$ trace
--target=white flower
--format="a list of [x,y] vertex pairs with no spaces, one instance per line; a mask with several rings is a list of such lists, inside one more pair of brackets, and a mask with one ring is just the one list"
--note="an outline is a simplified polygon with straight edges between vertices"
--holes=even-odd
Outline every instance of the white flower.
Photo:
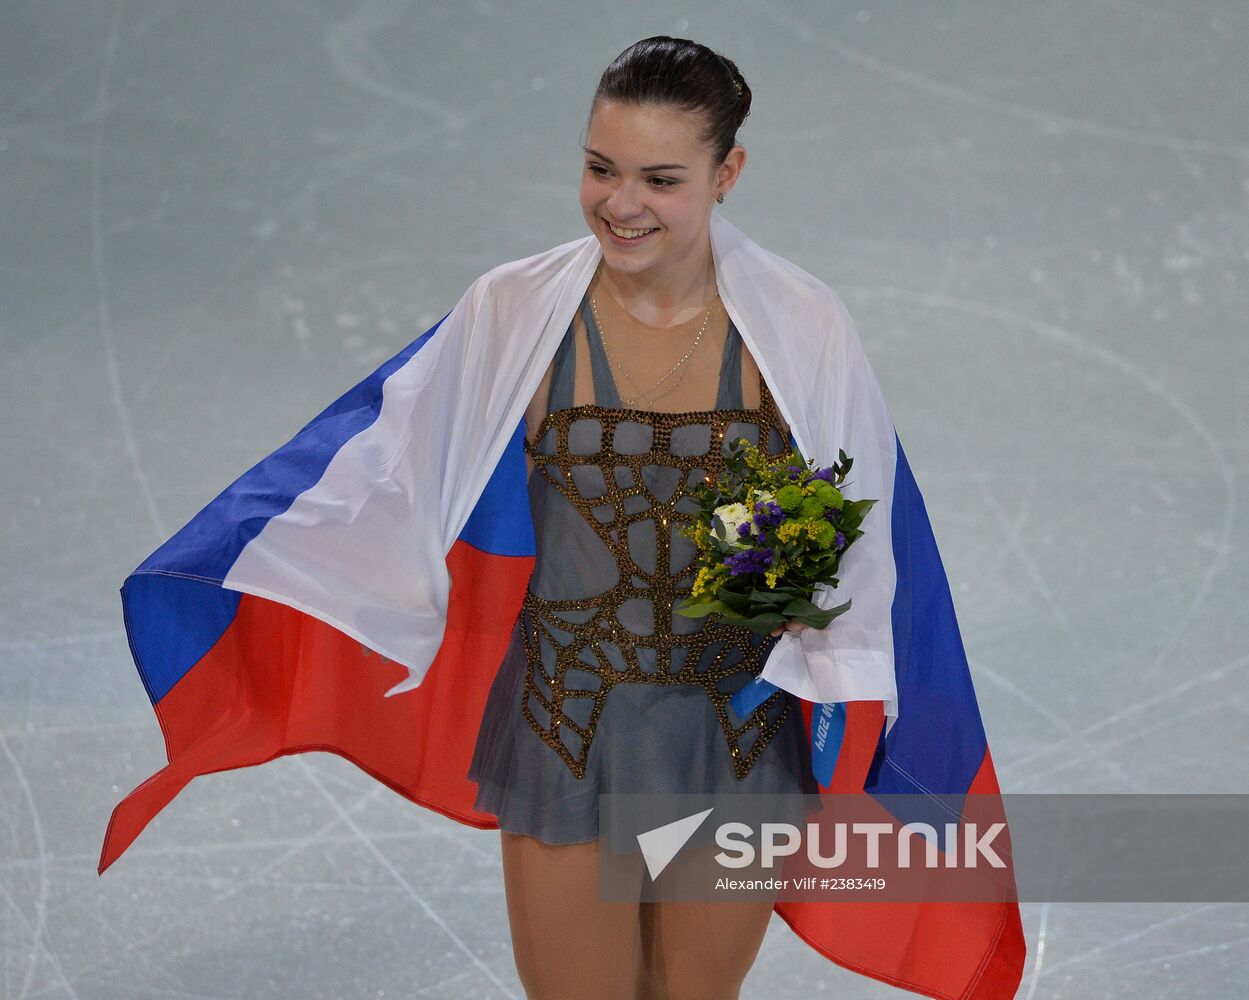
[[750,523],[752,519],[752,511],[743,503],[738,502],[719,506],[713,511],[714,519],[719,521],[723,530],[716,530],[716,534],[724,540],[738,547],[746,547],[750,541],[739,538],[738,529],[741,524]]

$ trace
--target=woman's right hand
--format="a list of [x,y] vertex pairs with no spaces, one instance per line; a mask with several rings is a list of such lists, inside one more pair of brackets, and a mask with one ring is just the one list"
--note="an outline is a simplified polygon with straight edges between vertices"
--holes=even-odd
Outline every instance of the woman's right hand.
[[771,636],[777,636],[783,631],[787,630],[793,632],[799,632],[809,627],[804,623],[793,621],[789,621],[783,626],[779,626],[770,633]]

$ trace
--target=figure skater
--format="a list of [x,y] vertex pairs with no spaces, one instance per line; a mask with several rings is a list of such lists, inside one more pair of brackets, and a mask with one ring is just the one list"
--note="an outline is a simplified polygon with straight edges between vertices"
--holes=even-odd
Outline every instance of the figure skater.
[[[920,493],[848,310],[821,280],[757,244],[715,210],[739,179],[747,157],[736,139],[752,93],[733,62],[693,41],[660,36],[632,45],[604,71],[590,107],[579,196],[590,235],[493,268],[475,280],[450,312],[227,487],[125,579],[121,592],[128,643],[164,734],[169,761],[113,809],[97,866],[101,874],[193,778],[312,750],[336,752],[411,801],[476,828],[500,828],[507,907],[519,977],[534,1000],[737,997],[775,911],[811,948],[848,969],[923,995],[1002,1000],[1015,996],[1027,953],[1017,903],[926,902],[908,907],[789,901],[619,901],[600,891],[601,852],[619,853],[615,813],[598,818],[603,795],[642,793],[751,796],[777,792],[797,812],[835,786],[867,793],[996,794],[998,788],[947,581]],[[694,544],[681,532],[698,510],[692,492],[723,470],[727,446],[742,436],[773,456],[801,438],[804,452],[827,464],[844,448],[854,459],[856,495],[878,499],[841,579],[855,612],[831,629],[760,636],[719,616],[686,618],[674,606],[693,587]],[[816,719],[845,706],[845,738],[816,738]],[[737,711],[730,697],[747,685],[762,697]]]
[[525,415],[528,483],[538,554],[524,604],[486,705],[469,777],[479,785],[476,808],[498,816],[508,913],[517,969],[530,1000],[666,998],[724,1000],[737,997],[767,930],[774,902],[606,902],[600,899],[598,797],[602,793],[816,793],[798,700],[781,689],[742,720],[735,717],[727,698],[759,673],[780,629],[765,638],[719,619],[693,619],[674,613],[673,602],[692,590],[695,548],[679,530],[691,521],[693,488],[722,468],[727,444],[743,436],[775,455],[787,450],[790,431],[719,297],[709,234],[710,215],[739,181],[747,157],[735,134],[750,110],[751,90],[733,62],[695,41],[659,35],[632,44],[607,67],[593,96],[583,148],[580,201],[586,224],[602,246],[602,259]]

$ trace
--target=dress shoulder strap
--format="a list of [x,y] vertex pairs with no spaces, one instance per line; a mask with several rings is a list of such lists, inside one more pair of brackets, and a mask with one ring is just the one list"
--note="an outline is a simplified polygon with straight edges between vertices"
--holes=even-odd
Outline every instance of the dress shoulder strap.
[[[580,309],[588,340],[594,391],[595,403],[605,407],[622,408],[623,404],[603,343],[600,330],[593,314],[587,289]],[[742,395],[741,370],[741,342],[740,335],[730,319],[721,358],[715,410],[741,407]]]
[[547,408],[548,413],[560,409],[572,407],[574,398],[576,353],[575,348],[575,332],[576,324],[574,316],[556,352],[553,363],[552,377]]

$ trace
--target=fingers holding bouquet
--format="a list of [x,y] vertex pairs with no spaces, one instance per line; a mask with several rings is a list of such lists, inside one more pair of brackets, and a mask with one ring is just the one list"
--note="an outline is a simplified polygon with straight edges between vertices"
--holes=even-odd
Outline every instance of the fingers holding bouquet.
[[768,633],[772,636],[779,636],[783,631],[800,632],[809,627],[807,624],[797,621],[789,621],[783,626],[779,626]]

